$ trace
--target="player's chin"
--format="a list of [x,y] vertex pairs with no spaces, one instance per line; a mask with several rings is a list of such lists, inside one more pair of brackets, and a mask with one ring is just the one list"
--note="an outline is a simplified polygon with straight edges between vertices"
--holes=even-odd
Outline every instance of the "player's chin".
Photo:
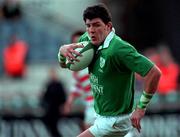
[[100,45],[99,44],[99,42],[95,40],[92,40],[91,43],[96,46]]

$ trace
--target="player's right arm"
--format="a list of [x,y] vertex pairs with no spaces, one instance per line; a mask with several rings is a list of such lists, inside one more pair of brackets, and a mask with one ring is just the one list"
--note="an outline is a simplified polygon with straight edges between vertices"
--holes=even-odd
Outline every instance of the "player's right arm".
[[[58,53],[58,57],[59,63],[62,68],[66,68],[66,59],[68,59],[70,63],[73,63],[73,60],[78,61],[74,56],[73,54],[78,55],[82,55],[78,52],[74,50],[77,48],[83,48],[83,45],[82,45],[75,43],[70,43],[72,44],[63,45],[61,46]],[[90,39],[87,32],[86,32],[79,38],[78,42],[87,41],[91,40]]]
[[83,48],[84,46],[80,44],[74,43],[70,43],[72,44],[62,45],[60,48],[58,54],[58,59],[59,63],[62,68],[66,68],[66,60],[69,59],[67,60],[71,63],[73,63],[73,61],[78,61],[80,60],[76,59],[74,55],[82,56],[81,55],[81,54],[74,49],[79,48]]

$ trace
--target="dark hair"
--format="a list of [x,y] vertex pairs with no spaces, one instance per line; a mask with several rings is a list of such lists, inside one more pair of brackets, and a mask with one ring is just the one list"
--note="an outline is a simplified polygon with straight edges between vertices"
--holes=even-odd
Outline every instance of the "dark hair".
[[109,22],[111,22],[111,15],[107,7],[105,6],[107,5],[102,4],[98,4],[96,5],[90,6],[85,9],[83,15],[83,20],[86,21],[86,19],[90,19],[91,20],[95,18],[99,18],[106,24]]

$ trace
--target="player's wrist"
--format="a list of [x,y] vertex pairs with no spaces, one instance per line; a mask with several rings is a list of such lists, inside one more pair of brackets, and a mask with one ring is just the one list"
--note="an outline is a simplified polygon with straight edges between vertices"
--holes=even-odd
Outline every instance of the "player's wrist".
[[142,108],[138,107],[138,104],[135,109],[136,110],[141,110],[146,111],[147,108]]
[[150,102],[154,94],[150,93],[148,93],[145,91],[144,90],[140,98],[139,102],[138,102],[136,107],[140,109],[142,109],[146,110],[146,109]]

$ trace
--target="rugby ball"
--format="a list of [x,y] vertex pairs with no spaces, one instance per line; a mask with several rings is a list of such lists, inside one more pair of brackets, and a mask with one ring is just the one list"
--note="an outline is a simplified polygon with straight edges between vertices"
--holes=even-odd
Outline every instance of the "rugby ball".
[[67,61],[66,65],[68,66],[66,67],[73,71],[78,71],[84,69],[89,66],[89,65],[92,61],[95,53],[95,48],[93,44],[88,41],[83,41],[85,42],[81,42],[77,44],[83,44],[84,47],[82,48],[76,48],[75,50],[79,52],[79,54],[80,52],[82,56],[76,56],[78,55],[74,56],[79,60],[79,62],[75,61],[73,63],[75,64],[72,64]]

